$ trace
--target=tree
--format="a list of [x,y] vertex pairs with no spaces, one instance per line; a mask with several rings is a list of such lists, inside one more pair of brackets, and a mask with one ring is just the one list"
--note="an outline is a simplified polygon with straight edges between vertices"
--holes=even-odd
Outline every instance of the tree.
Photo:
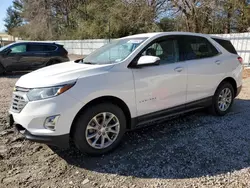
[[166,18],[162,18],[158,24],[160,29],[165,32],[174,31],[178,30],[177,23],[178,21],[176,19],[172,18],[164,17]]
[[15,28],[16,28],[22,25],[23,24],[23,20],[21,15],[23,6],[22,1],[18,0],[14,0],[12,6],[8,7],[7,12],[6,18],[4,20],[5,24],[3,25],[6,27],[6,31],[9,34],[13,35],[14,33]]
[[6,20],[6,27],[9,32],[26,39],[37,40],[75,39],[102,38],[116,38],[144,32],[165,31],[174,31],[172,30],[206,33],[216,33],[243,32],[247,31],[250,24],[250,9],[249,5],[250,1],[240,0],[41,0],[37,1],[31,0],[14,0],[13,5],[8,10]]

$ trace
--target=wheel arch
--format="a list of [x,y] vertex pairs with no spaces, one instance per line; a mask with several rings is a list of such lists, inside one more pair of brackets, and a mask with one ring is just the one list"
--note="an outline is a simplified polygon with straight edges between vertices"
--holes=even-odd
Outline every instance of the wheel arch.
[[127,126],[126,124],[126,129],[131,129],[131,114],[129,109],[125,102],[121,99],[117,97],[111,96],[103,96],[94,99],[90,101],[85,105],[81,108],[74,118],[74,119],[71,125],[70,131],[70,135],[72,138],[72,133],[73,133],[75,129],[75,125],[78,118],[87,108],[93,105],[103,103],[111,103],[115,105],[116,105],[121,108],[124,113],[124,114],[126,118]]
[[234,97],[236,97],[237,91],[237,84],[234,78],[230,77],[226,77],[228,78],[223,79],[220,83],[217,88],[223,83],[226,82],[230,83],[233,87],[234,91]]

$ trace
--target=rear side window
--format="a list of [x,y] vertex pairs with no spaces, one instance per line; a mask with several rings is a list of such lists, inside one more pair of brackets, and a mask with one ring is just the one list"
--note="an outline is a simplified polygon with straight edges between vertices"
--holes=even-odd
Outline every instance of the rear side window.
[[184,60],[200,59],[205,58],[212,57],[218,54],[219,53],[215,47],[205,38],[204,37],[192,36],[183,36],[181,40],[182,45],[181,46],[181,59]]
[[214,40],[218,43],[225,49],[229,52],[235,54],[237,54],[237,52],[234,47],[230,41],[221,39],[213,38],[213,40]]
[[36,44],[29,44],[28,47],[28,51],[31,52],[45,52],[52,51],[56,50],[57,47],[53,45]]

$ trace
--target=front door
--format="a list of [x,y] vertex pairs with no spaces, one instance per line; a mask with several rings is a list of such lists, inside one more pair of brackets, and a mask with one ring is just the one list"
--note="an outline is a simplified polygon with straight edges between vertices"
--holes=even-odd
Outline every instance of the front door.
[[26,44],[16,44],[11,47],[10,46],[10,51],[9,53],[4,55],[3,60],[3,62],[5,66],[7,71],[8,71],[17,70],[15,71],[21,70],[25,70],[27,65],[25,61],[24,60],[24,56],[26,56],[26,52],[27,46]]
[[157,56],[161,59],[159,65],[147,66],[133,69],[134,80],[135,84],[136,99],[137,107],[137,115],[139,116],[148,114],[173,107],[185,104],[186,100],[187,74],[187,67],[185,62],[180,62],[179,55],[179,49],[178,40],[174,37],[167,37],[151,43],[140,55],[148,55]]

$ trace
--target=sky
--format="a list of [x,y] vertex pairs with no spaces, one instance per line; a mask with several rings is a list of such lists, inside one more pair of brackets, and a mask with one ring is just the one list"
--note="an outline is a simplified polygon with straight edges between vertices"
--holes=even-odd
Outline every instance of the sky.
[[8,7],[12,4],[12,0],[0,0],[0,32],[3,32],[5,29],[3,20],[6,16],[6,11]]

